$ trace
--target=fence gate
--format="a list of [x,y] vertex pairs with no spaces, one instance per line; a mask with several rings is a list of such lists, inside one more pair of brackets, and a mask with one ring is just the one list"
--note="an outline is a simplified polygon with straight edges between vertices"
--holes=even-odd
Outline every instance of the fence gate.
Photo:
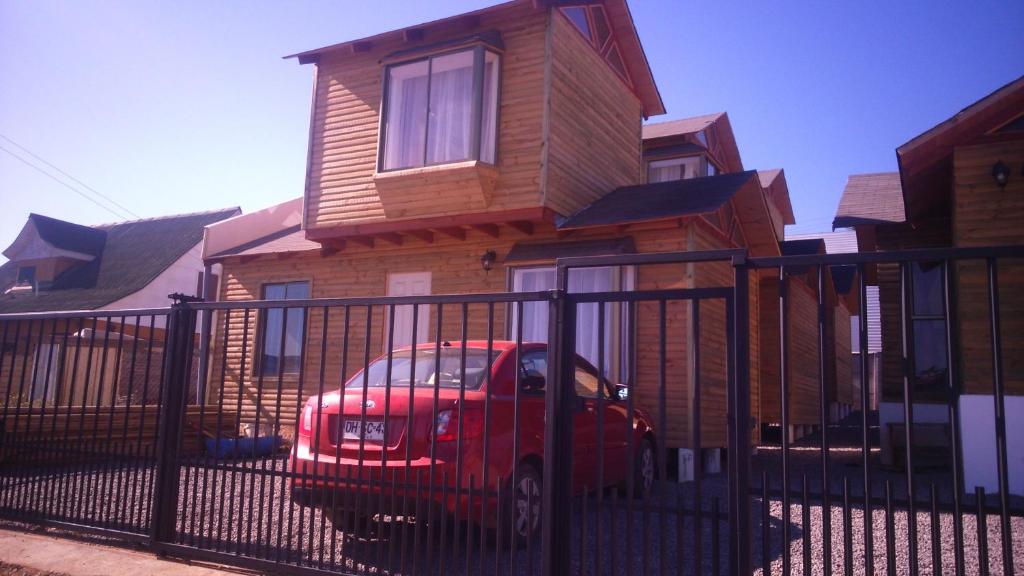
[[[4,390],[0,432],[0,513],[5,518],[92,532],[131,540],[148,541],[153,513],[154,488],[160,439],[156,427],[163,411],[162,398],[167,391],[163,375],[169,358],[166,352],[169,309],[90,313],[53,313],[0,316],[0,389]],[[188,418],[196,415],[190,407]]]
[[[551,284],[533,292],[403,297],[204,302],[179,297],[170,309],[0,315],[0,518],[141,541],[156,551],[263,570],[302,574],[742,574],[967,573],[974,567],[1010,575],[1021,562],[1024,510],[1010,494],[1013,438],[1007,435],[1007,390],[1020,390],[1019,372],[1004,369],[1003,355],[1021,342],[1001,326],[1020,326],[1021,299],[1014,290],[1024,249],[1016,247],[750,258],[739,250],[561,259]],[[841,271],[853,279],[859,319],[850,337],[867,349],[867,282],[875,276],[883,294],[883,330],[899,336],[887,353],[904,368],[876,395],[865,384],[851,397],[831,382],[840,355],[830,349],[842,328],[829,299]],[[993,487],[969,485],[976,470],[965,470],[963,408],[978,399],[992,410],[991,428],[995,439]],[[980,324],[989,346],[959,342],[963,327]],[[927,314],[914,305],[921,285],[941,297]],[[923,400],[934,420],[918,422]],[[870,361],[863,353],[855,360],[867,375]],[[944,355],[921,355],[943,341]]]

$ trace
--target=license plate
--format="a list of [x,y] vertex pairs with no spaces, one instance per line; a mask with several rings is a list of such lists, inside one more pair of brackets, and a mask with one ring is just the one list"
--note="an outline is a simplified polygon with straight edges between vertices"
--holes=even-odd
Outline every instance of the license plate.
[[362,438],[373,441],[383,441],[384,427],[383,421],[373,422],[375,421],[368,421],[363,424],[362,434],[360,434],[360,426],[361,422],[358,420],[346,420],[343,429],[343,438],[347,440],[358,440]]

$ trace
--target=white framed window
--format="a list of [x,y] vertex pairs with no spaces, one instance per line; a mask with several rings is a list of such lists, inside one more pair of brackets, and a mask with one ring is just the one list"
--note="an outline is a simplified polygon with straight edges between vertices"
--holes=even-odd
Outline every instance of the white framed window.
[[703,155],[690,156],[653,160],[647,162],[647,179],[648,183],[664,182],[709,176],[715,176],[718,172],[717,167]]
[[[612,380],[625,381],[628,377],[630,351],[629,336],[631,329],[628,306],[624,304],[605,304],[604,325],[604,366],[599,366],[603,373]],[[569,293],[587,293],[621,291],[630,291],[634,289],[634,269],[630,267],[595,267],[569,270]],[[597,367],[600,354],[599,329],[599,303],[582,303],[577,306],[576,339],[576,352]],[[529,292],[555,289],[555,267],[525,267],[512,269],[512,288],[514,292]],[[523,317],[522,336],[523,342],[548,342],[548,304],[544,302],[530,302],[523,305]],[[513,312],[510,324],[510,339],[515,340],[519,328],[517,315]]]
[[[306,326],[306,312],[303,307],[293,308],[269,308],[261,311],[260,316],[263,331],[259,343],[258,364],[257,373],[266,376],[274,376],[280,374],[298,374],[301,370],[301,364]],[[307,299],[310,295],[310,285],[308,281],[263,284],[263,300],[286,300]]]
[[32,403],[41,401],[45,404],[55,404],[59,382],[59,377],[62,364],[62,347],[60,343],[42,342],[37,349],[33,360],[29,396]]
[[500,55],[481,46],[478,46],[386,67],[383,141],[378,169],[383,171],[403,169],[475,159],[490,163],[495,163]]

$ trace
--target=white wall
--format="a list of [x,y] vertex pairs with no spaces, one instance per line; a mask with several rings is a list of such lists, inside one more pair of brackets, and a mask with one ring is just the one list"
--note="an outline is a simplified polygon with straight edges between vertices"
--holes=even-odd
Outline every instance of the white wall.
[[[172,293],[183,293],[189,295],[195,295],[199,273],[203,271],[203,262],[201,256],[201,242],[193,247],[142,289],[99,309],[104,310],[115,310],[157,308],[170,307],[171,301],[167,296]],[[157,316],[156,321],[157,327],[164,327],[164,318]],[[142,323],[148,326],[148,319],[143,318]]]
[[[972,493],[975,486],[982,486],[987,493],[998,493],[998,486],[993,395],[963,395],[961,399],[961,432],[963,440],[964,480],[965,489]],[[1010,494],[1024,495],[1024,396],[1006,395],[1004,399],[1006,418],[1007,458]]]
[[[966,492],[973,493],[975,486],[982,486],[987,493],[997,493],[999,489],[995,439],[994,400],[993,395],[962,395],[960,401],[961,419],[961,442],[963,458],[964,486]],[[1010,494],[1024,495],[1024,396],[1006,395],[1005,399],[1009,489]],[[887,423],[903,423],[903,403],[881,402],[879,408],[880,438],[883,464],[893,464]],[[943,404],[918,404],[914,405],[914,423],[948,423],[948,407]]]

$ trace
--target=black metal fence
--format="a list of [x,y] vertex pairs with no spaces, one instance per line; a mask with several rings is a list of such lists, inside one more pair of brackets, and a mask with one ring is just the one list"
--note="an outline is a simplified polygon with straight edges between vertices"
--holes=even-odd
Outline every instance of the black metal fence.
[[[202,303],[182,297],[168,310],[0,315],[0,389],[5,390],[0,441],[0,517],[141,541],[158,551],[258,569],[302,573],[387,574],[594,574],[987,573],[1012,574],[1024,546],[1024,511],[1019,498],[1011,497],[1005,398],[1022,385],[1015,366],[1007,378],[1002,359],[1017,346],[1016,334],[1004,340],[1000,323],[1016,326],[1017,304],[1001,309],[999,271],[1024,255],[1018,247],[758,258],[731,251],[562,259],[552,291],[466,295]],[[876,278],[897,292],[896,311],[882,328],[899,330],[900,387],[882,390],[882,399],[903,418],[872,410],[872,391],[861,385],[857,411],[836,412],[827,357],[831,272],[852,265],[859,294],[859,344],[867,350],[866,285]],[[985,286],[998,497],[965,484],[961,400],[966,382],[977,396],[977,379],[965,367],[978,353],[961,353],[964,323],[956,310],[960,286]],[[792,278],[804,279],[814,297],[811,328],[816,356],[790,346],[807,327],[796,321]],[[575,291],[574,273],[630,269],[635,290]],[[930,357],[914,350],[945,341],[944,370],[917,370]],[[938,289],[941,310],[927,310],[915,300],[915,285]],[[923,448],[939,430],[941,457],[924,463]],[[914,423],[925,403],[938,407],[945,420]],[[777,358],[765,364],[761,350],[773,338],[780,344]],[[769,302],[758,295],[765,285],[776,289]],[[941,325],[938,340],[920,335]],[[686,276],[686,265],[711,273]],[[777,311],[777,328],[763,323]],[[813,422],[796,418],[811,409]]]

